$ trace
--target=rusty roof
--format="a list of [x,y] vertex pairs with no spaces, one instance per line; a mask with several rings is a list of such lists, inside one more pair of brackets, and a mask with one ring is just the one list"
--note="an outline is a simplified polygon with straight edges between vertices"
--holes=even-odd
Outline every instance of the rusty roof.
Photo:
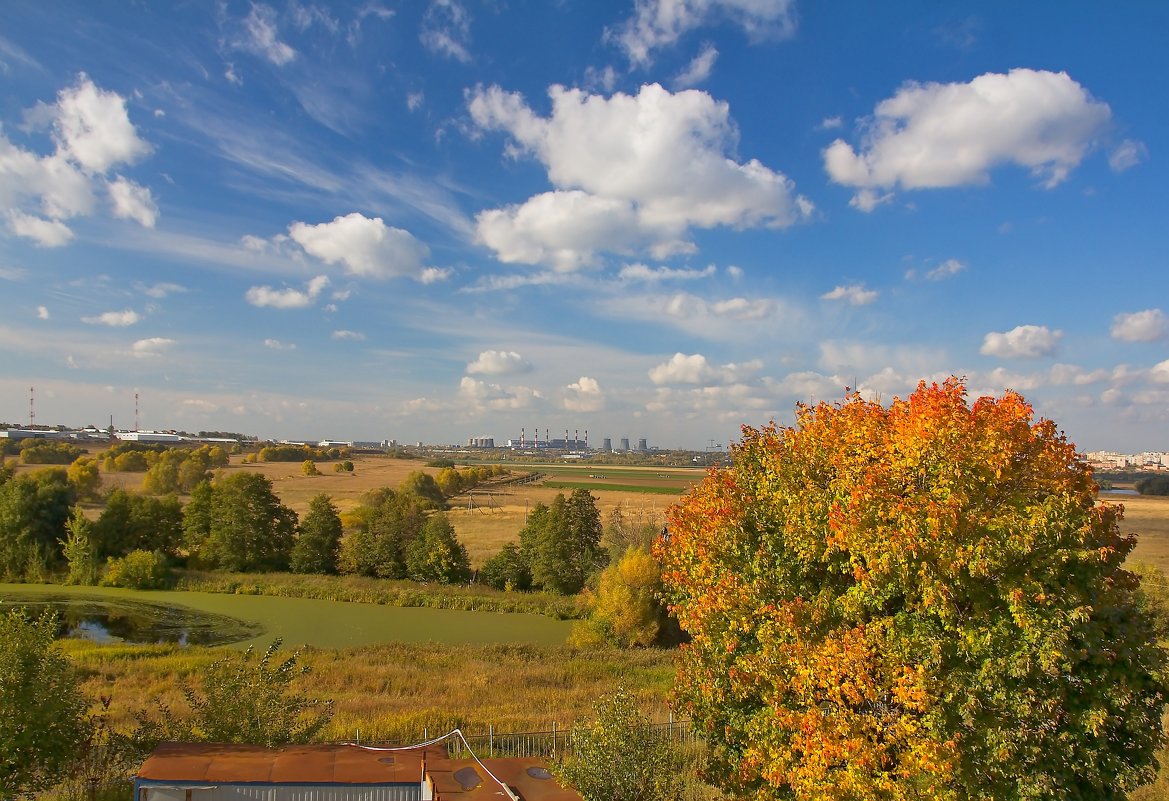
[[309,784],[417,784],[421,779],[424,750],[428,759],[445,756],[445,749],[415,749],[399,751],[378,751],[350,745],[293,745],[270,749],[252,745],[168,742],[160,744],[143,764],[137,775],[140,780],[163,782]]
[[[506,801],[507,797],[497,783],[487,776],[482,768],[472,759],[454,760],[427,758],[426,773],[432,780],[438,801]],[[487,769],[506,784],[524,801],[583,801],[579,793],[558,783],[549,773],[547,763],[538,757],[526,758],[491,758],[482,760]]]

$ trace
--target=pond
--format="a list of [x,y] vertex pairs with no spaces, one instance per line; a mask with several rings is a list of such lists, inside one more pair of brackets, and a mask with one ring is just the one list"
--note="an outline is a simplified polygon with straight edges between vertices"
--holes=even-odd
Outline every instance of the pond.
[[57,614],[58,620],[58,636],[87,639],[97,642],[166,643],[209,645],[224,645],[258,637],[264,632],[261,625],[225,615],[184,607],[170,606],[122,598],[112,598],[6,592],[0,600],[0,613],[16,608],[24,608],[32,616],[39,616],[45,609]]

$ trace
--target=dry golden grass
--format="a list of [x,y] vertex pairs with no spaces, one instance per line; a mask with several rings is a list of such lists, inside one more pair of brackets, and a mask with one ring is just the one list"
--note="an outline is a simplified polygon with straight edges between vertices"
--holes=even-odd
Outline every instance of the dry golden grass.
[[[517,542],[530,508],[538,503],[550,504],[557,494],[570,495],[572,490],[550,488],[536,485],[512,485],[490,490],[477,490],[451,499],[449,517],[459,539],[467,548],[472,566],[477,568],[509,542]],[[660,525],[664,522],[665,509],[676,499],[668,496],[593,490],[603,522],[614,508],[620,505],[627,514],[635,515]]]
[[1118,503],[1124,505],[1124,518],[1121,523],[1121,529],[1127,533],[1135,534],[1138,538],[1136,547],[1131,555],[1130,559],[1149,563],[1169,573],[1169,497],[1129,495],[1121,496],[1105,494],[1101,498],[1111,503]]
[[370,490],[385,487],[396,488],[410,472],[421,470],[433,474],[439,472],[434,468],[426,468],[421,461],[380,456],[358,456],[352,459],[355,468],[352,473],[337,473],[334,469],[335,461],[319,461],[317,465],[320,476],[305,476],[302,471],[302,462],[264,462],[241,464],[239,457],[233,457],[227,471],[241,470],[259,473],[269,478],[281,501],[299,514],[305,514],[312,498],[321,493],[328,494],[341,512],[347,511],[360,504],[360,497]]
[[[665,699],[673,678],[672,654],[664,651],[578,651],[566,647],[413,645],[392,643],[358,648],[303,651],[300,661],[312,671],[297,684],[310,697],[335,701],[335,716],[323,739],[354,739],[359,728],[362,740],[414,740],[459,726],[469,732],[485,732],[490,724],[497,732],[546,730],[555,720],[561,728],[590,713],[597,698],[622,683],[640,696],[649,714],[660,720],[666,715]],[[81,641],[66,641],[63,647],[84,675],[83,687],[91,697],[111,696],[111,714],[115,728],[132,728],[136,711],[151,708],[155,698],[177,711],[187,709],[181,694],[181,682],[191,680],[220,652],[213,649],[166,646],[103,646]]]

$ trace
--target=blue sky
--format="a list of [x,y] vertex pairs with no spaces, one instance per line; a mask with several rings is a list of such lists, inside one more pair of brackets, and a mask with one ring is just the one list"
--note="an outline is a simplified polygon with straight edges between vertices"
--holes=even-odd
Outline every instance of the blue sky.
[[486,1],[100,3],[8,1],[0,16],[0,420],[27,422],[29,387],[35,387],[38,422],[132,426],[137,391],[141,427],[233,430],[265,436],[457,441],[587,429],[591,440],[646,437],[651,445],[699,447],[736,440],[741,423],[790,422],[795,402],[840,398],[846,385],[885,400],[951,374],[966,376],[972,395],[1018,390],[1083,449],[1169,449],[1169,193],[1168,5],[1160,3],[874,3],[773,0]]

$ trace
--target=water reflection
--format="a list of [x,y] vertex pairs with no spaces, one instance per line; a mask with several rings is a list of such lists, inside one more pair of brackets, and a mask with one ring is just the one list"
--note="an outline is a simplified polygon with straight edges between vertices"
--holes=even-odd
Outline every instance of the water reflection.
[[97,642],[162,643],[209,645],[222,645],[253,638],[263,633],[263,626],[231,617],[182,607],[176,607],[118,598],[41,595],[6,593],[0,604],[0,613],[12,608],[23,608],[35,617],[47,608],[58,615],[59,636],[86,639]]

